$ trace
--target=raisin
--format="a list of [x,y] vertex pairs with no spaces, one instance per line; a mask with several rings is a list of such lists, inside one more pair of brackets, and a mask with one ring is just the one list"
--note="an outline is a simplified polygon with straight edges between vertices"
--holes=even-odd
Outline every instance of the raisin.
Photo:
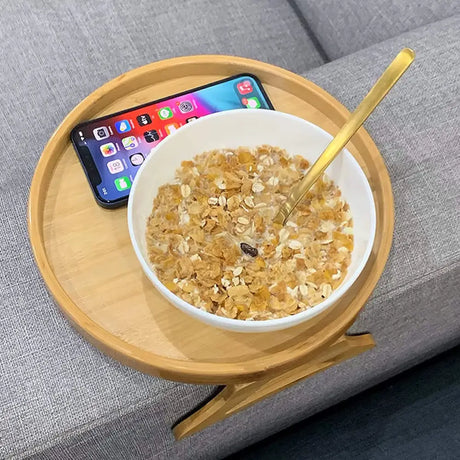
[[258,251],[257,248],[255,248],[246,243],[242,242],[244,243],[240,243],[241,250],[246,254],[252,256],[252,257],[256,257],[258,255]]

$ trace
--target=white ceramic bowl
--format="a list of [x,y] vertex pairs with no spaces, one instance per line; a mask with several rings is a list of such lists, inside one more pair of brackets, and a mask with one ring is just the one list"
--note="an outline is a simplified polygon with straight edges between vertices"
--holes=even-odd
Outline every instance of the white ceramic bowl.
[[375,208],[372,192],[365,175],[355,159],[347,150],[342,151],[327,170],[327,174],[340,188],[344,198],[350,206],[354,224],[354,247],[350,266],[345,280],[325,301],[301,313],[284,318],[262,321],[247,321],[225,318],[203,311],[186,302],[169,291],[158,279],[148,260],[145,236],[147,219],[152,210],[152,205],[159,186],[174,179],[175,172],[183,160],[192,159],[196,154],[219,148],[235,148],[239,146],[255,147],[264,144],[268,144],[285,148],[291,155],[300,154],[313,163],[331,140],[331,136],[319,127],[298,117],[274,111],[241,109],[223,112],[204,117],[183,127],[160,143],[150,154],[138,172],[131,190],[128,206],[128,223],[131,240],[137,257],[145,273],[158,291],[174,305],[184,312],[208,324],[225,329],[242,332],[264,332],[283,329],[297,325],[321,313],[333,304],[347,291],[357,278],[367,262],[373,245],[376,223]]

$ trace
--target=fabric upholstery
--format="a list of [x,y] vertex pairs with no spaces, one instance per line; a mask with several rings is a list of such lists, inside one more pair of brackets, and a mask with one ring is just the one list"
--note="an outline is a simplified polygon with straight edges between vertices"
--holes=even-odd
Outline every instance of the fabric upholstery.
[[291,0],[299,9],[306,21],[313,35],[318,41],[328,59],[333,60],[347,55],[421,26],[429,24],[452,16],[460,13],[460,2],[448,0],[317,0]]
[[[429,279],[457,264],[460,258],[459,208],[460,192],[456,178],[460,170],[460,133],[458,126],[460,119],[460,82],[458,78],[458,63],[460,42],[454,39],[460,32],[458,25],[460,16],[456,16],[373,47],[308,72],[307,77],[325,89],[353,110],[396,54],[404,46],[412,47],[416,54],[415,62],[365,124],[385,159],[392,181],[395,202],[396,222],[392,254],[375,295],[386,294],[394,290],[404,290],[413,285],[427,285]],[[353,60],[354,68],[341,64]],[[430,36],[430,32],[436,32],[436,36]],[[337,81],[347,84],[337,85]]]
[[[366,125],[385,158],[393,180],[397,213],[394,248],[385,274],[353,331],[371,330],[378,344],[375,349],[319,374],[181,442],[174,442],[169,426],[213,392],[214,387],[179,384],[144,375],[107,358],[78,335],[60,313],[44,287],[27,243],[26,207],[29,184],[42,147],[62,118],[79,100],[108,79],[135,66],[173,55],[210,52],[234,53],[256,57],[304,73],[321,61],[289,4],[274,1],[236,0],[217,6],[209,0],[181,2],[181,7],[170,2],[46,2],[47,8],[31,2],[26,7],[10,0],[1,2],[0,29],[4,54],[0,83],[0,156],[3,167],[0,177],[0,304],[0,458],[32,456],[41,459],[216,459],[237,450],[356,393],[459,342],[458,288],[459,272],[458,215],[459,192],[452,178],[459,177],[459,90],[458,83],[460,16],[432,24],[305,73],[308,78],[323,86],[351,109],[356,105],[397,49],[409,45],[417,51],[417,62]],[[207,10],[208,30],[198,28]]]

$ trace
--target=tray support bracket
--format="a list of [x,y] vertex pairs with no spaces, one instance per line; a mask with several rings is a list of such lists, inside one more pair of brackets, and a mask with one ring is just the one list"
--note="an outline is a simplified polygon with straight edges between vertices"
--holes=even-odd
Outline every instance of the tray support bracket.
[[301,363],[294,367],[277,374],[251,382],[227,385],[209,402],[176,425],[173,429],[174,436],[177,440],[187,437],[252,405],[300,381],[332,366],[355,356],[374,347],[375,343],[371,334],[366,333],[359,335],[342,335],[334,342],[316,353],[313,359]]

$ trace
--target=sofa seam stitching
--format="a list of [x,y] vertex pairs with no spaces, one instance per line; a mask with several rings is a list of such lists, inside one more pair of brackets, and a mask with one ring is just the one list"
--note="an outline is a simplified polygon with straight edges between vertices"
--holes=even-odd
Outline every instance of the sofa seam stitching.
[[305,15],[301,11],[295,0],[287,0],[287,2],[290,6],[300,22],[301,25],[308,37],[312,42],[318,53],[321,59],[324,61],[322,65],[329,63],[331,60],[322,45],[319,39],[313,31]]

